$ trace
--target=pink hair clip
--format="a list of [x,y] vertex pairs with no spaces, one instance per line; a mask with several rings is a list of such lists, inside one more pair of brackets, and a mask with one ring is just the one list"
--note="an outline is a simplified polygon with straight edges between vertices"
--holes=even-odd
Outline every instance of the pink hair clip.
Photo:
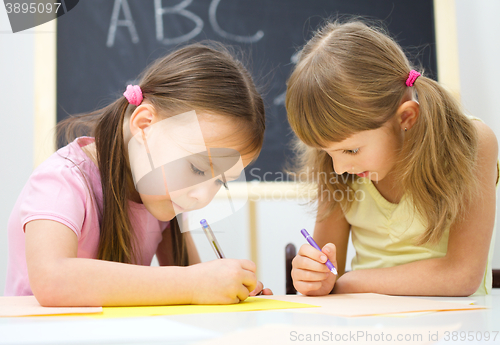
[[136,85],[128,85],[126,90],[123,94],[130,104],[137,106],[138,106],[142,103],[143,97],[142,92],[140,86]]
[[414,70],[411,70],[409,73],[409,75],[406,81],[406,86],[411,87],[412,87],[415,81],[421,74],[418,72]]

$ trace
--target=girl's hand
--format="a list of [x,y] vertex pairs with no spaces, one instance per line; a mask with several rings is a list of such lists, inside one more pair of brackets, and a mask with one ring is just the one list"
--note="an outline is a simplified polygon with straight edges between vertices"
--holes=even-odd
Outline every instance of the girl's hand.
[[328,243],[323,247],[321,252],[308,244],[302,245],[297,255],[292,262],[292,271],[291,273],[294,285],[297,291],[304,295],[315,296],[327,295],[331,292],[335,284],[337,276],[332,273],[325,264],[328,258],[337,268],[336,253],[336,247],[333,243]]
[[257,286],[257,281],[255,273],[256,267],[252,261],[248,260],[226,259],[215,260],[187,267],[192,273],[190,281],[192,286],[186,287],[192,290],[192,295],[191,304],[229,304],[238,303],[249,297],[250,292],[256,290]]
[[273,292],[268,288],[264,288],[262,282],[258,281],[257,283],[257,287],[251,292],[250,291],[250,296],[267,295],[273,295]]

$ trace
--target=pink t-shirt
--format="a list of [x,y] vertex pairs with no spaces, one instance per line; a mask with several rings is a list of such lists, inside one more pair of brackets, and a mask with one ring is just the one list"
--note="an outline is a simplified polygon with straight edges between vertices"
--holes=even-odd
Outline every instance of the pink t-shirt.
[[[93,137],[81,137],[56,152],[33,172],[17,200],[8,222],[8,231],[9,251],[6,286],[4,292],[5,296],[11,296],[32,295],[28,277],[25,253],[25,238],[24,227],[30,221],[43,219],[56,221],[65,225],[76,234],[78,241],[78,248],[77,257],[96,259],[99,240],[99,214],[88,188],[87,183],[91,186],[98,204],[102,205],[102,192],[100,175],[97,167],[81,148],[94,141]],[[140,252],[140,265],[150,265],[153,257],[162,238],[162,231],[168,226],[169,222],[162,222],[153,217],[142,204],[129,201],[129,212]]]

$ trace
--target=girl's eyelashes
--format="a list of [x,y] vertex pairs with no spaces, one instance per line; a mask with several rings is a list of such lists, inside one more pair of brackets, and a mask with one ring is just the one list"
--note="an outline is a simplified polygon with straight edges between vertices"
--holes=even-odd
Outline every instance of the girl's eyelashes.
[[197,168],[191,163],[190,164],[192,172],[198,175],[203,176],[205,175],[205,172]]
[[343,153],[354,155],[358,153],[359,152],[359,148],[357,148],[353,150],[344,150]]
[[[192,172],[196,174],[201,176],[205,176],[205,172],[204,171],[197,168],[191,163],[190,164]],[[227,190],[228,188],[228,187],[227,183],[222,181],[222,180],[219,179],[215,181],[217,185],[223,185]]]
[[228,189],[228,187],[227,182],[221,181],[223,180],[218,179],[217,181],[216,179],[216,182],[218,185],[222,185],[226,188],[224,189]]

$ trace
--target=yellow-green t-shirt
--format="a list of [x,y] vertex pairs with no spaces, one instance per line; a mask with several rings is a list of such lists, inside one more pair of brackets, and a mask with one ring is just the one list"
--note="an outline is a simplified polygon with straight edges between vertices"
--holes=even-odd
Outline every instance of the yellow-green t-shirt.
[[[416,239],[426,230],[425,223],[418,214],[414,214],[413,208],[408,199],[404,196],[398,204],[394,204],[385,199],[376,188],[372,181],[367,178],[357,178],[351,187],[355,192],[351,206],[345,216],[351,227],[351,235],[356,254],[352,261],[351,266],[352,270],[390,267],[425,259],[444,257],[447,251],[449,232],[449,227],[445,232],[438,244],[418,246],[414,244]],[[483,279],[475,295],[486,294],[490,293],[492,286],[492,277],[491,264],[493,253],[496,226],[495,225],[490,246],[487,265]]]

